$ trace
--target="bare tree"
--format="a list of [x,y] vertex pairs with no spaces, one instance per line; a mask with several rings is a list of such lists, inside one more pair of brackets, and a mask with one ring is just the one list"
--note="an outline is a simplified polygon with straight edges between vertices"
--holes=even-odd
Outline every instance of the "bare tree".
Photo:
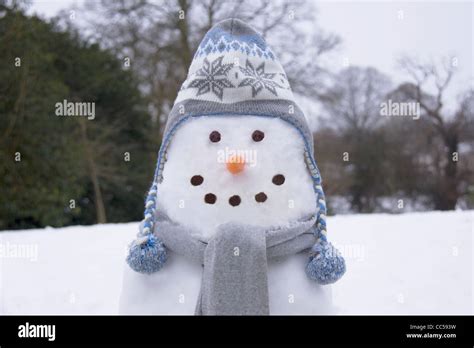
[[88,121],[85,119],[81,119],[79,123],[80,125],[81,137],[83,144],[85,159],[87,166],[87,170],[90,180],[93,184],[94,196],[94,204],[96,211],[96,215],[97,223],[106,223],[107,221],[105,206],[103,198],[102,189],[100,184],[99,173],[96,157],[94,154],[94,148],[98,147],[93,146],[88,134]]
[[105,184],[124,187],[127,183],[127,175],[120,169],[126,162],[124,161],[125,155],[129,154],[135,149],[132,145],[125,143],[120,143],[115,141],[121,137],[121,133],[129,127],[119,119],[98,123],[82,118],[78,120],[78,126],[71,135],[77,137],[81,142],[82,150],[78,155],[78,160],[82,160],[84,164],[83,168],[92,186],[96,219],[97,223],[107,223],[106,194],[111,189]]
[[[424,120],[430,124],[444,146],[444,154],[438,159],[440,170],[437,174],[439,178],[433,193],[434,197],[435,208],[441,210],[453,210],[461,194],[460,188],[461,176],[458,169],[459,151],[460,142],[467,136],[466,130],[472,127],[472,92],[465,95],[457,110],[452,114],[447,111],[444,104],[447,90],[455,72],[455,67],[447,57],[436,63],[424,63],[414,58],[404,57],[399,60],[400,67],[411,77],[412,81],[400,85],[396,91],[400,98],[417,102],[420,106]],[[434,85],[434,95],[426,91],[429,84]]]
[[161,127],[172,105],[181,84],[185,78],[194,53],[207,30],[219,21],[228,18],[240,18],[255,27],[265,37],[281,60],[294,90],[312,97],[317,97],[323,70],[319,58],[334,49],[339,43],[339,37],[325,33],[316,26],[316,12],[311,3],[303,0],[283,0],[279,1],[263,0],[179,0],[165,1],[131,0],[103,1],[87,1],[81,12],[85,22],[83,32],[89,33],[91,39],[112,50],[121,58],[130,62],[130,67],[139,78],[141,90],[148,100],[149,111],[154,121],[151,128],[154,133]]
[[359,133],[364,130],[374,128],[381,122],[380,111],[380,105],[390,90],[391,84],[390,79],[373,68],[350,67],[343,70],[335,76],[332,84],[321,97],[325,108],[332,123],[341,130],[352,130]]
[[345,182],[346,190],[339,193],[349,195],[352,208],[360,212],[370,212],[376,209],[378,204],[377,198],[384,193],[387,185],[387,168],[384,163],[387,144],[382,130],[377,126],[381,124],[380,109],[381,103],[390,89],[391,83],[387,77],[373,68],[350,67],[341,71],[335,76],[332,84],[321,97],[329,122],[330,127],[336,131],[339,137],[339,148],[341,152],[333,160],[339,162],[339,168],[346,173],[339,181]]

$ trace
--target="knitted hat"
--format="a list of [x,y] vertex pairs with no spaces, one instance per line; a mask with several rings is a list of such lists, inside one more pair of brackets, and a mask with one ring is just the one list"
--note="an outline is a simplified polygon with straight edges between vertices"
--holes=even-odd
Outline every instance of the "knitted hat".
[[318,208],[316,224],[313,229],[318,241],[312,249],[306,271],[309,277],[323,284],[332,283],[341,277],[345,271],[344,259],[326,239],[326,204],[319,171],[314,158],[313,147],[313,137],[303,113],[295,103],[286,75],[281,65],[265,41],[254,29],[237,19],[228,19],[218,23],[207,33],[196,51],[186,79],[182,85],[167,121],[157,163],[154,179],[146,199],[144,218],[138,238],[132,243],[127,261],[133,270],[143,273],[152,273],[159,270],[166,261],[166,249],[163,243],[153,234],[158,183],[162,182],[162,174],[166,159],[166,152],[173,135],[186,120],[195,117],[207,116],[246,115],[279,118],[296,128],[304,141],[305,147],[304,156],[314,184],[314,190]]

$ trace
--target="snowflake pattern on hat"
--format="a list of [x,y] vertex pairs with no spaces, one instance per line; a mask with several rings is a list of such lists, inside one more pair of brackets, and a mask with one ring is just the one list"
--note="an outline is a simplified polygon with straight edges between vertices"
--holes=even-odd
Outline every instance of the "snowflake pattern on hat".
[[212,92],[221,100],[223,99],[223,94],[224,88],[231,88],[235,87],[227,77],[228,73],[233,66],[233,64],[222,64],[223,56],[221,56],[210,63],[207,58],[204,59],[203,66],[197,71],[195,75],[197,78],[191,81],[187,87],[188,88],[196,88],[198,89],[196,93],[197,96],[207,93]]
[[273,95],[278,96],[276,88],[284,88],[277,83],[272,79],[278,74],[272,73],[265,73],[265,62],[262,62],[256,69],[252,64],[247,58],[245,68],[240,67],[241,72],[246,76],[239,85],[239,87],[248,86],[252,86],[252,97],[254,97],[260,92],[264,89],[266,89],[272,93]]
[[[255,68],[251,61],[247,58],[245,67],[241,67],[235,64],[224,64],[223,61],[224,56],[220,56],[210,62],[207,58],[204,58],[203,65],[193,75],[193,79],[181,88],[197,88],[195,96],[200,96],[207,93],[212,93],[222,101],[225,88],[232,88],[251,87],[252,95],[252,99],[265,89],[275,96],[278,96],[276,88],[287,89],[274,80],[278,75],[284,84],[288,84],[286,77],[281,74],[265,72],[265,62],[261,63]],[[239,71],[245,76],[240,82],[234,86],[229,77],[233,69],[237,80]]]

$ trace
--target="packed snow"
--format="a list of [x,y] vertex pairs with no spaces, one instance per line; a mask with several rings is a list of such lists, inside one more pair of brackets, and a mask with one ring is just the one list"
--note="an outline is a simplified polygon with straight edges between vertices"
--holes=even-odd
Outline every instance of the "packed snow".
[[[307,281],[303,273],[304,257],[295,256],[280,265],[282,272],[269,274],[269,283],[281,284],[269,292],[273,309],[300,314],[303,307],[309,307],[309,311],[316,314],[473,314],[473,227],[474,211],[457,212],[410,213],[399,215],[349,215],[328,217],[329,236],[346,257],[347,273],[340,281],[328,287],[320,287]],[[161,313],[188,313],[194,310],[194,299],[187,295],[198,291],[198,284],[190,279],[196,279],[199,267],[171,255],[162,277],[150,277],[146,283],[135,281],[142,276],[130,272],[124,262],[127,246],[137,233],[138,223],[126,223],[21,231],[0,232],[0,314],[118,314],[123,283],[122,312],[130,312],[146,305]],[[172,269],[179,269],[183,277],[177,281]],[[171,297],[157,297],[157,291],[168,292]]]

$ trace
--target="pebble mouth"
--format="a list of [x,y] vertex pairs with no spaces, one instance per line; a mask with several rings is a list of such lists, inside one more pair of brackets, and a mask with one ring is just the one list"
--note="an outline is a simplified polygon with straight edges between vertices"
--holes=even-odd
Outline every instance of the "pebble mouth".
[[204,180],[204,178],[200,175],[195,175],[190,179],[190,183],[194,186],[198,186],[202,184]]
[[[207,193],[204,197],[204,202],[207,204],[215,204],[217,200],[217,198],[215,194],[211,193]],[[240,196],[238,195],[234,195],[230,197],[228,201],[230,205],[234,207],[240,205],[242,200]],[[268,197],[267,196],[264,192],[261,192],[257,194],[256,193],[255,198],[256,202],[261,203],[262,203],[266,201]]]
[[285,176],[281,174],[276,174],[272,179],[273,184],[277,185],[278,186],[282,185],[285,181]]
[[[274,185],[280,186],[284,184],[286,180],[285,176],[281,174],[273,175],[272,181]],[[232,195],[228,201],[231,206],[235,207],[240,205],[242,201],[240,195]],[[217,200],[216,194],[211,193],[207,193],[204,197],[204,202],[207,204],[215,204]],[[260,192],[255,194],[254,198],[257,203],[264,203],[269,198],[264,192]],[[198,186],[203,183],[204,179],[201,175],[193,175],[190,181],[193,186]]]
[[205,195],[204,199],[205,203],[209,204],[213,204],[215,203],[217,199],[216,195],[212,194],[213,193],[209,193]]
[[267,199],[267,195],[263,192],[261,192],[255,195],[255,199],[258,203],[262,203],[266,201]]
[[240,196],[236,195],[234,195],[229,198],[229,204],[232,206],[236,206],[240,205],[241,201],[241,200]]

